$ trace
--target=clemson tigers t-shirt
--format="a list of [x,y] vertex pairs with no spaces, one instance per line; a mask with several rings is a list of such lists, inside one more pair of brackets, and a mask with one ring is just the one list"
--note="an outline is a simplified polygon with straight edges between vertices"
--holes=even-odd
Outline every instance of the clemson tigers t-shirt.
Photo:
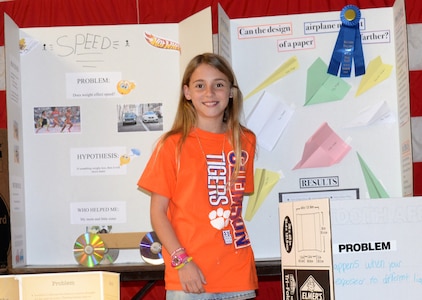
[[[241,291],[257,289],[257,277],[253,252],[250,241],[242,215],[242,203],[244,194],[253,192],[253,183],[254,161],[256,139],[253,133],[246,131],[242,139],[241,169],[235,182],[231,183],[236,158],[231,145],[226,135],[207,132],[196,128],[187,137],[181,149],[177,146],[181,135],[171,135],[163,144],[155,149],[138,183],[141,188],[169,198],[168,217],[182,245],[204,274],[207,283],[205,287],[207,293]],[[162,252],[166,264],[165,273],[165,284],[167,290],[182,290],[177,271],[171,265],[169,253],[164,248]]]

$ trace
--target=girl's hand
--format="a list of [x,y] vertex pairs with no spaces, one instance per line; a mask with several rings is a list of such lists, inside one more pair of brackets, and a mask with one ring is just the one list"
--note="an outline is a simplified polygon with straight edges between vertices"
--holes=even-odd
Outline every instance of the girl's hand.
[[194,293],[198,294],[200,293],[204,293],[205,291],[204,285],[206,284],[205,278],[202,273],[198,266],[192,261],[184,266],[178,270],[179,278],[183,288],[184,292],[189,293]]

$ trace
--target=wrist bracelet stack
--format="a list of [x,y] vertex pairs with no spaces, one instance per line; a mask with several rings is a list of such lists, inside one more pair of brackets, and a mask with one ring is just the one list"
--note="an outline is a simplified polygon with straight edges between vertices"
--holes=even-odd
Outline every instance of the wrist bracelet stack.
[[184,248],[181,247],[172,252],[171,257],[171,266],[177,270],[182,268],[184,266],[191,261],[192,261],[192,257],[191,257],[186,253]]

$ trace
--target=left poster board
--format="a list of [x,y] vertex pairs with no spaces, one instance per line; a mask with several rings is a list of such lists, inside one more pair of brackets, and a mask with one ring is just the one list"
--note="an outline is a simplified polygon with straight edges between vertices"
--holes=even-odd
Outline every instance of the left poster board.
[[[197,53],[213,52],[211,18],[211,9],[207,8],[178,23],[64,27],[32,28],[20,28],[9,16],[5,15],[5,33],[9,159],[12,267],[77,264],[73,252],[75,242],[80,235],[101,230],[114,233],[151,231],[149,215],[149,197],[137,189],[137,182],[158,138],[171,127],[177,106],[181,76],[188,61]],[[120,251],[115,263],[144,263],[137,249]]]

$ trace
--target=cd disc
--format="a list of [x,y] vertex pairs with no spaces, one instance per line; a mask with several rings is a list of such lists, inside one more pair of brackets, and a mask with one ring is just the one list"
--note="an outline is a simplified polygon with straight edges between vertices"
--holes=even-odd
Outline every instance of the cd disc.
[[162,246],[155,232],[150,232],[145,234],[140,243],[140,251],[142,259],[146,262],[155,265],[159,265],[164,263],[164,262],[161,251],[162,250]]
[[112,264],[115,262],[118,257],[119,253],[119,249],[106,249],[104,253],[104,256],[100,263],[101,264]]
[[85,266],[92,267],[100,263],[104,257],[104,254],[106,250],[104,243],[99,235],[90,233],[85,233],[80,235],[75,242],[73,251],[76,261],[80,264]]

